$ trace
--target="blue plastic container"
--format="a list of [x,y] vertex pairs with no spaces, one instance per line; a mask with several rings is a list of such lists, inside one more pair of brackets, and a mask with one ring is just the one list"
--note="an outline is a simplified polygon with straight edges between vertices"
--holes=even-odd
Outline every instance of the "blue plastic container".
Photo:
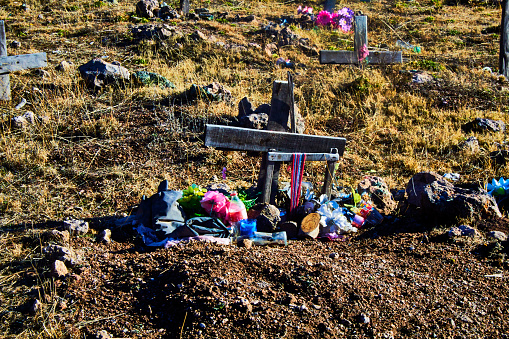
[[238,222],[239,226],[240,236],[243,236],[252,237],[256,231],[256,219],[243,219]]

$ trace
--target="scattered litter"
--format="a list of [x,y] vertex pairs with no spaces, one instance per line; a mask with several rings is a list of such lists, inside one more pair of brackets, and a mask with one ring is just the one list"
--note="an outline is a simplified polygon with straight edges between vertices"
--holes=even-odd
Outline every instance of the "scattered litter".
[[450,180],[455,181],[459,180],[460,176],[460,174],[456,173],[446,173],[442,176],[445,178]]
[[494,197],[506,195],[509,190],[509,179],[504,179],[502,176],[498,181],[492,178],[492,182],[487,184],[486,189],[490,195],[494,196]]
[[26,99],[24,98],[22,98],[20,103],[14,107],[16,108],[14,109],[18,110],[24,107],[27,103]]
[[293,64],[290,60],[291,59],[285,59],[281,57],[276,60],[276,65],[280,65],[284,68],[291,68],[291,69],[295,68],[294,62]]
[[416,53],[421,53],[421,47],[417,46],[415,46],[407,42],[401,40],[397,40],[395,46],[398,48],[404,49],[411,50]]

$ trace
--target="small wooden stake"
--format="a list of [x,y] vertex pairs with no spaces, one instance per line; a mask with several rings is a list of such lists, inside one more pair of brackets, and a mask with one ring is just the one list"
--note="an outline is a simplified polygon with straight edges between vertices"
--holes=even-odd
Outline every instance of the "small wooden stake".
[[290,72],[288,72],[288,84],[290,107],[290,111],[291,133],[296,133],[296,120],[295,109],[294,94],[293,90],[294,88],[292,76]]

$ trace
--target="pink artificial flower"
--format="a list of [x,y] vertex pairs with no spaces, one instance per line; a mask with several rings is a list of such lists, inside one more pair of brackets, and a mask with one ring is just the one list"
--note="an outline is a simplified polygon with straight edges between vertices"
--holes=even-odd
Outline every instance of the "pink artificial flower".
[[333,28],[336,29],[340,28],[340,26],[339,22],[341,19],[340,15],[337,13],[332,13],[331,17],[330,22],[331,23]]
[[316,21],[317,25],[323,26],[327,26],[330,24],[331,24],[332,17],[331,13],[330,13],[326,11],[320,11],[317,16]]
[[313,12],[313,8],[311,7],[305,7],[302,11],[303,14],[312,14]]
[[302,6],[299,5],[297,9],[297,13],[299,14],[303,13]]
[[366,44],[365,44],[359,49],[358,54],[359,62],[362,62],[369,54],[369,52]]

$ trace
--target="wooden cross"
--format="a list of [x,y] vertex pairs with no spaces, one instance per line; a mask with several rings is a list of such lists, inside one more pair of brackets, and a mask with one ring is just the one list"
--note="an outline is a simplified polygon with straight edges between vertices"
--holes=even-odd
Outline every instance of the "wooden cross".
[[335,165],[344,151],[346,143],[346,139],[324,136],[316,136],[296,133],[296,117],[294,113],[293,84],[292,76],[288,72],[288,82],[278,81],[273,82],[273,91],[271,103],[271,111],[269,117],[269,126],[273,123],[282,127],[288,126],[288,121],[290,117],[291,133],[278,131],[250,129],[226,126],[206,125],[205,145],[228,150],[259,151],[264,152],[258,180],[258,190],[262,192],[262,203],[274,203],[278,185],[280,162],[290,162],[293,153],[306,153],[306,161],[327,161],[327,167],[322,192],[330,197],[332,182],[334,175]]
[[206,124],[205,146],[229,150],[256,151],[269,152],[264,155],[265,165],[262,161],[258,184],[258,189],[262,191],[262,202],[269,202],[274,203],[278,180],[279,171],[275,167],[281,162],[291,160],[292,153],[305,153],[308,161],[327,161],[327,168],[322,193],[330,195],[332,180],[335,169],[335,165],[344,152],[346,139],[342,138],[273,131],[214,125]]
[[[354,51],[341,51],[321,50],[319,59],[321,64],[359,64],[364,61],[359,59],[361,47],[368,46],[367,31],[367,16],[360,15],[354,17]],[[369,51],[369,55],[364,60],[369,64],[381,64],[402,63],[402,52],[398,51],[394,52],[390,51]]]
[[11,100],[10,78],[9,73],[12,72],[27,69],[45,67],[47,66],[47,60],[46,53],[41,53],[12,56],[7,56],[7,48],[5,30],[4,21],[0,21],[0,100],[7,101]]

